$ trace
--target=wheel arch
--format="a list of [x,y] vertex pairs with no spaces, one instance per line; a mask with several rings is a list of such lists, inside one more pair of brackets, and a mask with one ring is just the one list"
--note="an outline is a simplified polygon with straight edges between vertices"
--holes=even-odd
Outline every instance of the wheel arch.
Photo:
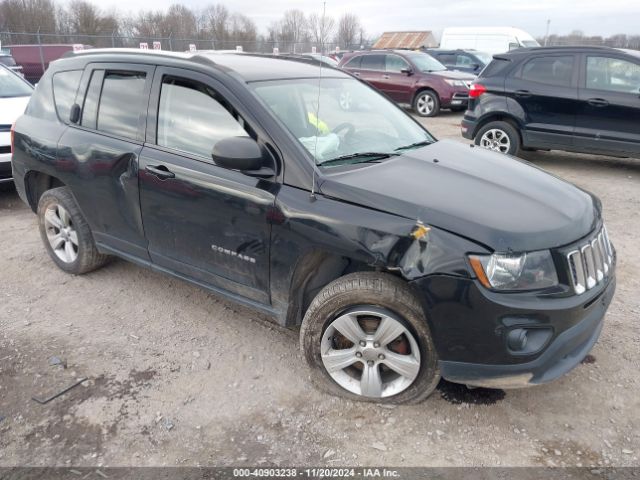
[[312,301],[323,288],[333,281],[350,273],[366,271],[382,271],[400,277],[397,272],[373,267],[361,261],[324,250],[318,249],[313,249],[304,254],[296,263],[295,269],[290,282],[288,293],[289,300],[285,318],[285,326],[296,326],[301,324],[305,314]]
[[518,133],[521,143],[523,139],[521,128],[522,128],[521,124],[516,117],[507,113],[501,112],[493,112],[487,114],[478,121],[475,126],[472,136],[474,140],[480,130],[486,125],[491,122],[496,121],[503,121],[508,123],[512,125]]
[[46,191],[54,188],[66,186],[66,184],[57,177],[46,173],[35,170],[29,170],[25,176],[24,182],[25,186],[25,194],[29,205],[33,212],[37,212],[38,204],[41,197]]

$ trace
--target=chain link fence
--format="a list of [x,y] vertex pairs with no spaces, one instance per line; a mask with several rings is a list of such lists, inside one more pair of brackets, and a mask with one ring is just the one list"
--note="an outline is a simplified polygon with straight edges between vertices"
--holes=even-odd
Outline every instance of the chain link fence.
[[[351,45],[341,46],[335,43],[318,44],[311,41],[300,42],[236,39],[218,40],[214,38],[182,38],[171,34],[167,36],[126,36],[115,34],[105,35],[54,34],[37,32],[33,33],[0,31],[0,44],[3,50],[10,52],[23,69],[23,73],[27,79],[33,82],[38,80],[50,62],[60,57],[67,51],[71,51],[77,45],[84,49],[93,48],[144,48],[183,52],[194,50],[241,50],[245,52],[269,54],[277,52],[281,54],[296,53],[330,53],[339,50],[355,50],[369,47],[369,45]],[[16,46],[28,46],[32,48],[25,48]]]

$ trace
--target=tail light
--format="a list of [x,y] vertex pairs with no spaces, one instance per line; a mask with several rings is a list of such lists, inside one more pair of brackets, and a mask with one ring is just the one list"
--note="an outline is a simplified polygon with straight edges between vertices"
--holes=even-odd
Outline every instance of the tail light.
[[469,93],[469,97],[472,98],[478,98],[483,94],[487,92],[487,90],[485,86],[481,84],[473,83],[470,88]]
[[15,124],[16,123],[12,124],[10,131],[10,149],[11,155],[14,151],[14,144],[15,128]]

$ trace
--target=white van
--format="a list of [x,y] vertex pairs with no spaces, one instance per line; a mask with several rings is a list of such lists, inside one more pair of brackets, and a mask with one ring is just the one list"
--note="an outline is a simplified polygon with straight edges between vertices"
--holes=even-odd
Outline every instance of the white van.
[[517,28],[507,27],[456,27],[452,28],[444,28],[440,42],[440,49],[454,50],[452,49],[474,50],[483,51],[491,54],[502,53],[518,48],[529,47],[540,47],[539,43],[530,35],[526,32]]

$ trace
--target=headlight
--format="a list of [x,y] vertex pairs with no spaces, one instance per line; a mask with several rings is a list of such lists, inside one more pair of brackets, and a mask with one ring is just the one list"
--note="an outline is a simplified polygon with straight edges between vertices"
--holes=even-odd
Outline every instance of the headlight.
[[447,79],[445,79],[445,83],[446,81],[449,85],[459,87],[465,87],[467,86],[465,82],[466,81],[461,80]]
[[528,290],[541,289],[558,285],[558,278],[550,251],[546,250],[527,253],[515,254],[469,255],[471,265],[480,282],[486,287],[498,290]]

